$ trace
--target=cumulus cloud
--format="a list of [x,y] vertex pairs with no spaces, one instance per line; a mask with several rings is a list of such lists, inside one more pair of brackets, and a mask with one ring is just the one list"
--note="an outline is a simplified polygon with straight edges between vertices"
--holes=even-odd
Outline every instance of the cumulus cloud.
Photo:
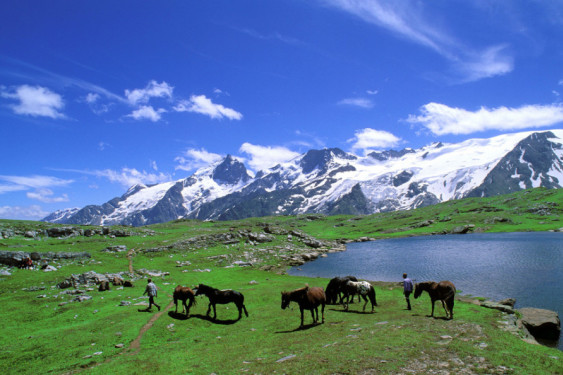
[[26,194],[28,198],[38,200],[44,203],[54,203],[65,202],[69,201],[68,195],[64,194],[59,197],[54,197],[54,193],[51,189],[43,188],[44,189],[39,189],[33,192],[29,192]]
[[50,212],[43,211],[41,207],[37,205],[32,205],[27,207],[17,206],[0,206],[0,218],[4,219],[21,220],[38,220],[43,218],[47,216]]
[[386,131],[377,130],[370,128],[364,128],[366,129],[357,130],[354,135],[355,136],[347,141],[352,144],[352,150],[365,150],[374,149],[389,148],[397,146],[402,140],[391,133]]
[[171,98],[172,96],[174,87],[170,86],[168,83],[164,82],[159,83],[152,79],[144,89],[125,90],[125,95],[130,104],[135,105],[142,103],[147,103],[152,98]]
[[204,149],[195,149],[191,148],[186,150],[184,154],[175,158],[175,161],[179,163],[176,167],[176,169],[188,171],[201,168],[213,163],[222,159],[221,155],[209,152]]
[[243,117],[241,113],[233,109],[225,107],[222,105],[214,103],[204,95],[192,95],[189,100],[185,100],[179,101],[174,110],[178,112],[193,112],[206,115],[214,119],[221,119],[226,118],[232,120],[239,120]]
[[554,125],[563,121],[563,106],[559,104],[543,105],[528,105],[517,108],[502,107],[491,109],[483,107],[476,111],[470,111],[460,108],[453,108],[443,104],[431,102],[420,108],[420,116],[410,115],[406,121],[412,124],[420,125],[426,128],[436,135],[455,134],[468,134],[490,130],[508,131],[544,127]]
[[61,118],[65,118],[64,114],[60,112],[64,107],[64,103],[62,97],[58,94],[44,87],[38,86],[21,85],[17,87],[12,91],[0,90],[0,96],[7,99],[13,99],[20,102],[17,104],[10,105],[15,114],[26,115],[36,117],[49,117],[54,119]]
[[341,100],[336,104],[341,105],[345,105],[358,107],[368,109],[373,107],[373,103],[371,100],[364,98],[346,98]]
[[158,122],[161,118],[161,114],[167,111],[162,108],[156,110],[151,106],[142,106],[130,114],[125,117],[130,117],[136,120],[149,120],[153,122]]
[[256,145],[246,142],[241,145],[239,151],[247,154],[251,157],[248,162],[249,166],[256,171],[263,170],[273,167],[278,164],[288,161],[300,155],[300,154],[281,146],[266,146]]
[[358,17],[364,21],[385,29],[397,36],[428,48],[445,58],[452,64],[456,72],[463,75],[461,81],[466,82],[508,73],[513,70],[513,62],[504,45],[475,49],[459,41],[447,31],[439,28],[427,14],[432,11],[424,8],[432,6],[422,2],[389,1],[377,0],[323,0],[326,4]]

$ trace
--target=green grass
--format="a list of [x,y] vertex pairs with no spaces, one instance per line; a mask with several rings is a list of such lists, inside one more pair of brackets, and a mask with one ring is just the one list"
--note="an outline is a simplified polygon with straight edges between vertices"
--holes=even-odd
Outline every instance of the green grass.
[[[0,363],[7,373],[39,373],[60,374],[83,370],[89,373],[112,374],[193,373],[198,374],[269,373],[426,373],[442,370],[457,374],[462,368],[475,373],[544,374],[563,373],[562,353],[556,349],[529,344],[500,329],[503,313],[463,302],[456,302],[454,321],[428,318],[430,303],[427,295],[413,301],[413,311],[406,311],[400,284],[376,284],[378,306],[374,314],[363,314],[357,301],[347,313],[339,306],[326,306],[326,323],[299,330],[299,309],[294,303],[289,310],[281,310],[280,292],[305,285],[326,287],[328,279],[287,276],[283,273],[288,266],[266,250],[275,253],[291,245],[291,254],[311,250],[295,239],[289,244],[286,235],[276,235],[273,242],[253,246],[242,243],[226,246],[216,242],[202,247],[187,246],[184,241],[194,237],[241,230],[262,232],[265,224],[304,232],[325,240],[354,240],[361,237],[380,238],[445,233],[457,226],[473,224],[476,231],[489,232],[552,230],[562,227],[560,219],[563,196],[562,190],[535,189],[506,196],[456,201],[410,211],[356,217],[344,216],[301,215],[296,217],[269,217],[227,222],[203,222],[183,220],[140,228],[124,228],[138,234],[130,237],[112,238],[106,236],[28,239],[20,235],[0,241],[0,250],[25,251],[88,251],[92,259],[58,262],[59,271],[46,272],[12,269],[12,276],[0,276],[0,304],[3,308],[0,324]],[[142,337],[138,351],[129,349],[143,327],[157,313],[138,312],[146,280],[137,280],[133,288],[112,288],[109,292],[87,291],[94,299],[83,302],[68,302],[73,298],[52,287],[71,275],[93,270],[100,273],[127,271],[128,263],[126,253],[111,254],[100,251],[111,245],[123,245],[136,250],[133,260],[134,268],[167,271],[171,274],[154,280],[161,290],[156,301],[164,307],[170,303],[173,288],[178,284],[192,286],[204,283],[220,288],[233,288],[243,293],[250,316],[232,324],[220,324],[205,318],[207,299],[200,296],[189,320],[165,311]],[[46,223],[0,220],[0,228],[19,231],[43,229],[54,225]],[[251,253],[263,257],[250,268],[224,268],[235,259],[243,259]],[[218,320],[233,320],[239,315],[234,305],[217,305]],[[172,245],[169,250],[147,254],[141,250]],[[276,266],[273,273],[259,269],[266,265]],[[191,266],[177,267],[178,261],[191,261]],[[312,317],[306,311],[304,324],[309,325]],[[419,223],[433,219],[432,225],[419,227]],[[121,301],[132,301],[132,306],[119,306]],[[437,317],[443,317],[443,311],[437,306]],[[24,290],[32,287],[45,287],[36,291]],[[208,267],[212,272],[194,272]],[[122,342],[124,348],[114,348]]]

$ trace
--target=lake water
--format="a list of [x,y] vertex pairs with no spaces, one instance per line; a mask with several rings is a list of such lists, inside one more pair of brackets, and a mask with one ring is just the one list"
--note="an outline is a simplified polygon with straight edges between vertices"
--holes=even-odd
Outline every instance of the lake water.
[[[516,308],[527,307],[535,307],[557,311],[561,319],[563,315],[563,233],[539,232],[525,233],[495,233],[414,237],[348,244],[347,251],[333,254],[291,269],[288,274],[295,275],[330,278],[338,276],[354,275],[361,279],[376,281],[402,281],[402,275],[405,271],[414,282],[451,280],[461,294],[477,296],[498,300],[510,297],[517,299]],[[558,347],[563,350],[563,340],[560,340]]]

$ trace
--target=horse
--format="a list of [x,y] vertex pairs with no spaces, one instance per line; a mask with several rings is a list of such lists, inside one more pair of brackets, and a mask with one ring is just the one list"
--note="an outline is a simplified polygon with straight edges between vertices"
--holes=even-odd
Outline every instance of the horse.
[[322,304],[321,314],[322,312],[322,323],[325,322],[324,312],[326,301],[326,296],[324,290],[320,287],[315,287],[309,288],[309,286],[305,286],[305,287],[288,292],[281,292],[282,298],[281,308],[286,309],[289,305],[291,301],[298,303],[301,315],[301,322],[300,329],[304,324],[304,309],[310,310],[314,324],[318,323],[318,306]]
[[357,278],[353,276],[346,276],[344,277],[335,277],[330,280],[326,288],[327,304],[336,304],[339,296],[340,303],[342,303],[342,294],[343,288],[347,281],[349,280],[353,281],[357,281]]
[[423,291],[427,291],[431,299],[432,305],[432,312],[430,316],[433,317],[434,311],[434,304],[436,300],[440,300],[446,313],[446,318],[453,319],[454,298],[456,291],[456,289],[453,283],[449,281],[442,281],[438,282],[430,281],[415,284],[414,299],[418,298],[422,293]]
[[244,304],[244,296],[239,292],[230,289],[226,290],[221,290],[208,286],[204,284],[199,284],[197,288],[196,296],[201,295],[206,295],[209,300],[208,310],[206,315],[209,316],[211,308],[212,306],[214,314],[213,319],[214,321],[216,318],[216,304],[220,304],[235,303],[238,309],[239,315],[237,320],[241,320],[243,309],[245,314],[248,318],[248,313],[246,308]]
[[[174,289],[173,296],[174,304],[177,306],[175,311],[177,314],[178,304],[178,300],[182,301],[183,313],[185,312],[188,318],[191,306],[196,304],[195,296],[195,292],[191,288],[187,287],[183,287],[179,285]],[[189,299],[190,300],[189,305],[186,305],[186,301]]]
[[365,281],[361,281],[357,282],[348,280],[344,286],[343,290],[344,296],[343,300],[346,297],[346,303],[342,303],[345,305],[345,310],[348,310],[348,299],[350,295],[353,297],[356,293],[363,298],[365,302],[363,308],[364,312],[368,301],[368,296],[372,307],[372,312],[374,311],[374,307],[377,306],[375,289],[369,282]]

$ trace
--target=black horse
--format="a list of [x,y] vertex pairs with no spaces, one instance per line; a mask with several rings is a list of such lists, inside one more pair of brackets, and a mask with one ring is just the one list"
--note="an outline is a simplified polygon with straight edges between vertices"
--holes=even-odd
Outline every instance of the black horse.
[[204,295],[208,297],[209,301],[208,309],[206,314],[208,317],[212,306],[214,314],[213,319],[214,321],[216,318],[216,304],[220,304],[235,303],[238,309],[239,315],[237,320],[241,320],[243,309],[245,314],[248,318],[248,313],[244,304],[244,296],[239,292],[229,289],[225,290],[221,290],[208,286],[204,284],[199,284],[197,288],[196,296],[200,295]]
[[[327,304],[333,304],[342,303],[343,299],[343,295],[342,294],[346,285],[347,281],[358,281],[355,276],[346,276],[344,277],[335,277],[330,280],[326,288],[326,294]],[[352,297],[352,303],[353,301],[353,295]]]
[[301,315],[301,323],[300,327],[303,327],[304,319],[304,309],[310,310],[313,320],[313,324],[318,323],[318,306],[322,304],[322,324],[325,321],[324,312],[326,301],[326,297],[323,289],[319,287],[312,287],[306,286],[306,287],[287,292],[281,292],[282,296],[282,301],[281,308],[286,309],[289,305],[291,301],[297,302],[299,306]]

